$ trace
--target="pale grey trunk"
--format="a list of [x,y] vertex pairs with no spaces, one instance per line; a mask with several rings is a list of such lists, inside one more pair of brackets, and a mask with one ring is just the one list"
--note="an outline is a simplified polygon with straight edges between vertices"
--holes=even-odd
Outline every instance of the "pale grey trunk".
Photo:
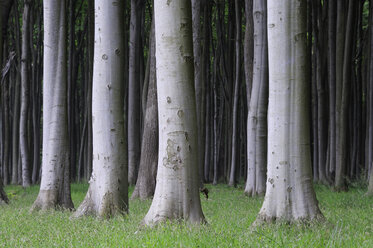
[[93,171],[89,182],[90,184],[86,197],[75,213],[73,217],[80,217],[86,215],[94,215],[100,217],[110,217],[116,214],[121,214],[128,211],[128,176],[127,172],[128,166],[127,161],[123,102],[124,96],[124,75],[123,71],[124,63],[124,30],[122,27],[124,20],[124,1],[115,2],[116,4],[103,0],[95,0],[95,34],[93,88],[92,95],[93,161]]
[[307,25],[306,20],[307,0],[289,1],[268,0],[268,43],[269,65],[269,92],[268,125],[268,178],[265,198],[256,223],[273,221],[280,222],[307,221],[322,218],[313,188],[312,181],[310,150],[309,119],[308,107],[310,90],[307,78]]
[[253,8],[254,26],[254,47],[253,80],[253,84],[250,101],[249,111],[248,115],[247,134],[248,144],[247,142],[248,162],[247,178],[245,192],[248,196],[264,195],[265,191],[265,184],[267,157],[266,151],[267,143],[266,136],[267,138],[267,120],[266,120],[268,101],[268,56],[267,33],[267,7],[266,0],[254,0]]
[[142,143],[140,164],[138,177],[134,191],[131,197],[132,199],[139,198],[142,200],[153,197],[156,184],[157,165],[158,155],[158,111],[157,98],[156,75],[155,43],[155,37],[154,22],[153,20],[149,44],[150,44],[149,53],[149,85],[147,95],[147,100],[144,124],[143,138]]
[[66,51],[66,3],[63,1],[43,1],[44,23],[44,50],[43,107],[43,141],[42,172],[40,190],[38,196],[31,209],[32,210],[43,210],[60,207],[65,208],[72,209],[73,205],[70,194],[69,163],[69,141],[67,124],[67,73],[66,68],[67,64]]
[[140,158],[140,135],[141,131],[140,114],[140,67],[139,48],[141,24],[140,20],[141,16],[139,11],[142,0],[131,0],[131,17],[130,30],[129,53],[129,76],[128,109],[128,179],[130,184],[132,185],[136,184],[137,177]]
[[154,9],[155,21],[156,47],[157,82],[159,117],[159,147],[157,181],[154,198],[151,206],[143,221],[144,225],[152,225],[163,221],[184,219],[192,223],[204,223],[204,217],[202,212],[199,194],[198,157],[197,126],[194,83],[192,24],[191,2],[187,0],[174,0],[172,1],[155,1]]
[[22,46],[21,69],[21,103],[20,126],[20,149],[22,168],[22,187],[29,187],[31,184],[31,174],[30,172],[31,168],[30,161],[31,163],[30,157],[28,126],[29,107],[30,97],[30,89],[31,79],[29,71],[30,71],[30,49],[29,45],[30,39],[30,17],[31,7],[32,1],[26,0],[24,2],[22,36]]

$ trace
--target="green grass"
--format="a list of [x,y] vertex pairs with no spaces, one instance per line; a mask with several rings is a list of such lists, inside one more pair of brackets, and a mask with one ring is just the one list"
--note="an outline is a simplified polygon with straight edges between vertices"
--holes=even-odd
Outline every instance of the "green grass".
[[[210,200],[202,199],[203,210],[209,224],[202,226],[190,226],[186,224],[176,224],[168,223],[153,229],[140,229],[139,224],[150,206],[150,201],[130,201],[130,215],[122,217],[117,217],[110,220],[99,220],[89,217],[76,220],[70,220],[71,213],[67,211],[63,212],[53,211],[45,213],[29,213],[29,209],[36,197],[39,189],[35,186],[25,190],[17,186],[5,187],[11,201],[10,206],[0,207],[0,247],[373,247],[373,199],[364,196],[365,191],[355,187],[348,192],[336,193],[323,186],[316,185],[317,196],[320,203],[320,207],[328,222],[309,226],[271,225],[254,229],[250,227],[261,206],[263,198],[257,198],[251,199],[243,195],[243,188],[235,189],[222,185],[216,186],[208,185]],[[72,195],[76,208],[83,199],[88,186],[84,184],[73,184],[72,189]]]

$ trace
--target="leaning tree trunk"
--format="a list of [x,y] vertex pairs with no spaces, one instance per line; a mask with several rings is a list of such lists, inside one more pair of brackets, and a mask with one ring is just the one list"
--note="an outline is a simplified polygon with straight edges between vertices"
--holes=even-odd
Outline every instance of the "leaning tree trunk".
[[251,94],[248,118],[247,131],[248,147],[247,145],[248,155],[248,163],[247,178],[245,192],[248,196],[264,195],[265,191],[266,175],[265,175],[267,160],[267,152],[266,154],[267,142],[266,138],[267,136],[267,124],[266,120],[268,101],[268,56],[267,33],[267,6],[266,1],[260,0],[254,0],[253,10],[254,24],[254,53],[253,76],[253,85]]
[[308,108],[310,91],[307,76],[307,17],[306,13],[307,7],[307,0],[291,1],[268,0],[268,38],[269,72],[268,145],[268,180],[265,198],[256,223],[267,222],[282,222],[307,221],[322,218],[312,184],[309,125],[309,113]]
[[184,219],[193,223],[204,223],[204,217],[202,212],[199,194],[198,157],[197,127],[196,110],[194,90],[192,24],[191,2],[187,0],[174,0],[172,1],[155,1],[154,15],[163,17],[155,19],[156,49],[157,83],[159,115],[159,147],[157,181],[154,198],[151,206],[143,221],[145,225],[152,225],[167,220],[177,220]]
[[149,43],[150,45],[149,51],[150,61],[149,84],[147,96],[146,112],[145,116],[141,155],[138,177],[134,191],[131,198],[139,198],[142,200],[153,197],[156,184],[157,165],[158,155],[158,110],[157,99],[156,76],[155,42],[155,38],[154,21],[153,21]]
[[94,59],[94,67],[92,100],[93,156],[93,170],[88,191],[83,203],[79,207],[74,215],[76,217],[87,215],[94,215],[100,217],[110,217],[116,214],[124,213],[128,211],[128,182],[126,145],[124,130],[124,111],[123,107],[124,91],[124,75],[123,71],[124,63],[124,35],[122,25],[124,21],[124,1],[118,1],[115,5],[108,1],[104,0],[95,0],[95,36]]
[[21,101],[20,124],[20,152],[22,167],[22,187],[29,187],[31,184],[31,174],[29,141],[28,126],[29,107],[30,99],[30,86],[31,82],[30,67],[30,48],[29,44],[30,40],[30,17],[32,5],[32,0],[25,0],[24,3],[23,17],[22,38],[22,46],[21,69]]
[[69,144],[67,114],[67,74],[66,67],[67,63],[66,52],[66,10],[65,1],[43,1],[44,21],[44,50],[43,107],[43,144],[42,167],[42,176],[39,194],[31,209],[32,210],[44,210],[59,207],[71,209],[73,208],[70,191],[69,160]]

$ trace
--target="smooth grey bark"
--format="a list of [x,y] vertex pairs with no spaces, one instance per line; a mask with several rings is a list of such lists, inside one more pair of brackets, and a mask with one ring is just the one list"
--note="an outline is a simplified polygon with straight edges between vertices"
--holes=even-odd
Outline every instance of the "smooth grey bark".
[[22,187],[29,187],[31,184],[31,164],[29,144],[28,121],[29,114],[30,96],[30,86],[31,82],[30,71],[30,27],[30,14],[33,2],[32,0],[25,0],[24,3],[22,27],[22,44],[21,67],[21,101],[20,124],[20,129],[19,133],[20,137],[20,152],[22,167]]
[[[236,174],[238,159],[237,159],[239,155],[237,154],[238,150],[239,143],[238,130],[239,132],[238,121],[238,113],[239,95],[239,90],[241,83],[241,28],[236,28],[235,47],[235,78],[233,98],[233,111],[232,116],[233,114],[232,127],[232,139],[231,158],[231,162],[230,160],[231,167],[229,179],[229,186],[236,186]],[[235,0],[235,17],[236,27],[241,27],[241,9],[240,0]]]
[[192,10],[193,32],[193,42],[194,64],[194,74],[195,79],[194,82],[195,87],[196,107],[197,115],[198,137],[198,156],[199,174],[201,179],[201,183],[203,183],[204,177],[204,163],[205,149],[204,142],[205,144],[204,127],[204,123],[205,119],[203,106],[204,107],[203,94],[205,87],[206,82],[203,79],[203,72],[204,65],[202,65],[201,35],[201,0],[192,0]]
[[[12,138],[12,178],[11,183],[14,184],[18,184],[18,164],[20,161],[18,160],[20,151],[19,146],[19,141],[20,137],[19,136],[19,123],[18,121],[14,121],[13,125]],[[13,115],[14,120],[19,120],[20,114],[20,82],[19,78],[18,73],[17,73],[15,85],[14,102],[13,110],[14,116]]]
[[131,0],[131,12],[130,29],[129,52],[129,76],[128,109],[128,176],[129,184],[135,185],[137,179],[141,150],[140,142],[141,140],[140,101],[141,101],[140,96],[140,45],[141,19],[141,12],[143,0]]
[[69,144],[67,116],[67,78],[66,33],[66,2],[63,0],[58,2],[52,1],[43,1],[44,25],[44,39],[43,92],[43,145],[42,172],[40,190],[37,198],[30,210],[44,210],[56,208],[60,208],[73,209],[73,203],[71,199],[70,186],[70,178],[69,171],[70,167],[69,160]]
[[244,69],[246,85],[247,105],[248,109],[250,105],[251,94],[253,79],[252,77],[253,69],[254,43],[254,34],[253,11],[253,0],[245,0],[245,11],[246,21],[244,41]]
[[88,191],[84,200],[75,213],[73,217],[80,217],[86,215],[92,215],[100,217],[107,218],[117,214],[122,214],[128,212],[128,169],[126,148],[124,114],[123,102],[124,98],[124,75],[123,71],[124,61],[124,30],[122,27],[124,20],[124,1],[120,1],[113,4],[105,0],[95,0],[95,35],[93,80],[92,99],[92,108],[93,154],[93,170]]
[[192,223],[201,223],[205,221],[202,211],[199,193],[198,159],[197,122],[194,86],[193,47],[191,2],[187,0],[174,0],[172,1],[155,1],[154,9],[155,21],[156,52],[157,86],[159,116],[159,147],[157,181],[155,193],[151,206],[143,221],[145,225],[151,226],[167,220],[185,220]]
[[1,176],[0,179],[0,206],[5,203],[8,203],[9,201],[9,200],[6,193],[5,192],[3,188],[3,182]]
[[144,123],[144,127],[141,150],[141,156],[138,176],[135,188],[131,198],[139,198],[143,200],[153,197],[155,191],[157,170],[158,152],[158,111],[157,96],[156,69],[155,46],[155,35],[154,22],[153,20],[151,31],[149,45],[150,43],[149,54],[150,58],[149,69],[149,85],[147,95],[147,102]]
[[319,209],[312,183],[309,124],[309,113],[308,109],[310,91],[307,76],[308,64],[307,53],[307,0],[289,1],[268,0],[268,34],[269,90],[268,125],[268,178],[265,199],[255,224],[259,224],[263,222],[285,222],[310,221],[323,218]]
[[[328,145],[329,163],[328,161],[329,167],[335,168],[336,158],[336,104],[336,30],[337,18],[336,7],[337,1],[329,1],[328,6],[328,62],[329,98],[329,122]],[[327,171],[327,176],[329,171],[331,170]]]
[[325,25],[324,21],[326,13],[326,8],[322,8],[321,3],[317,1],[313,1],[312,3],[313,35],[314,41],[315,71],[314,76],[317,95],[317,124],[315,129],[317,137],[314,143],[318,142],[316,146],[318,156],[316,157],[317,161],[314,173],[318,176],[313,178],[315,181],[319,181],[324,184],[328,184],[326,176],[326,164],[327,142],[327,134],[326,119],[327,109],[325,108],[326,104],[325,83],[325,76],[327,65],[327,59],[325,55],[327,53],[324,49],[326,41],[324,33],[325,29]]
[[340,108],[339,121],[340,125],[339,126],[338,138],[336,154],[336,165],[335,186],[336,190],[346,190],[346,182],[347,160],[347,151],[348,119],[348,112],[349,94],[351,82],[351,74],[352,68],[351,63],[353,59],[352,56],[353,48],[352,50],[353,43],[355,3],[355,1],[349,1],[347,22],[345,40],[343,67],[342,83]]
[[268,96],[268,55],[267,32],[267,1],[259,0],[254,0],[253,8],[254,26],[254,48],[253,71],[253,83],[250,101],[247,126],[247,140],[248,166],[245,193],[250,196],[264,195],[265,191],[267,155],[266,153],[267,145],[267,118]]
[[343,155],[340,149],[341,149],[340,145],[341,143],[340,139],[341,125],[340,121],[341,111],[343,76],[343,63],[344,59],[345,37],[346,21],[345,14],[345,10],[346,0],[338,0],[337,3],[337,10],[336,45],[336,106],[335,104],[336,114],[335,118],[336,120],[336,135],[335,133],[336,139],[335,157],[336,159],[335,164],[330,164],[330,171],[335,174],[338,164],[342,163],[341,159],[342,159]]

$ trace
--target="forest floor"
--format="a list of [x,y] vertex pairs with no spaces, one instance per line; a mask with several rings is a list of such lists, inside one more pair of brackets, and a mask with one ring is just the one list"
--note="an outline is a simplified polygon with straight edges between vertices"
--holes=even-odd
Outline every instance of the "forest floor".
[[[29,213],[30,208],[38,193],[38,187],[34,186],[26,190],[18,186],[5,187],[11,201],[9,206],[0,207],[0,247],[373,247],[373,198],[369,198],[364,195],[365,190],[357,187],[342,193],[333,192],[326,187],[318,185],[315,186],[321,209],[328,222],[305,226],[280,224],[254,228],[250,227],[260,210],[263,198],[249,198],[244,195],[242,186],[237,189],[222,185],[216,186],[206,185],[210,191],[208,201],[201,196],[204,213],[209,225],[197,226],[190,226],[184,223],[174,224],[168,223],[153,229],[145,228],[139,228],[139,224],[149,208],[151,201],[142,201],[136,200],[130,201],[130,212],[128,216],[119,217],[109,220],[99,220],[89,217],[70,221],[71,212],[52,211],[44,213]],[[72,198],[77,208],[84,197],[88,186],[87,184],[72,184]]]

